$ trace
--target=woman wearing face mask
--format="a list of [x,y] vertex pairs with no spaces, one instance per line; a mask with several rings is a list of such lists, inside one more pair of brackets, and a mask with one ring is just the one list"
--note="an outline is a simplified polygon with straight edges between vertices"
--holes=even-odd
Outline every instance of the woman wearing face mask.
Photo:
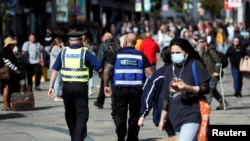
[[[170,43],[171,60],[172,62],[166,70],[164,82],[166,86],[162,92],[163,92],[165,96],[163,104],[163,108],[159,125],[159,130],[162,131],[164,130],[167,113],[173,126],[179,141],[197,141],[197,134],[201,120],[201,117],[199,103],[199,99],[204,98],[204,94],[209,93],[209,84],[210,76],[203,63],[199,55],[187,40],[180,38],[174,38]],[[196,69],[199,82],[198,86],[195,85],[194,80],[192,73],[192,64],[195,60]]]

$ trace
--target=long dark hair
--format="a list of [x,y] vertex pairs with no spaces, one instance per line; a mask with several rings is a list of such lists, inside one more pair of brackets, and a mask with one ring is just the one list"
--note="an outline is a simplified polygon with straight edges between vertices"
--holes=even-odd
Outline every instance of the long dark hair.
[[171,62],[171,55],[169,46],[164,46],[166,47],[162,48],[161,53],[160,55],[162,59],[165,64],[170,64]]
[[188,62],[192,59],[199,60],[205,67],[205,65],[198,52],[194,50],[194,49],[188,40],[187,40],[183,38],[174,38],[170,43],[170,49],[171,51],[171,47],[174,45],[177,45],[178,46],[187,53],[188,53],[188,56],[186,62]]

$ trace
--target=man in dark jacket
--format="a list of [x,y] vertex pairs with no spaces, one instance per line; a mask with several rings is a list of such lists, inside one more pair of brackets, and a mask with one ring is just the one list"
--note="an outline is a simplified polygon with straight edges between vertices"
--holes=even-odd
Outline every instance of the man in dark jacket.
[[[102,67],[103,69],[104,67],[104,66],[109,57],[113,55],[109,54],[108,53],[110,45],[109,47],[109,45],[114,43],[114,40],[112,38],[112,34],[108,32],[104,33],[104,34],[102,38],[103,43],[101,43],[98,50],[97,57],[98,61],[101,63]],[[95,102],[94,100],[94,105],[100,109],[103,109],[104,102],[105,100],[104,87],[103,78],[101,74],[100,77],[101,80],[100,83],[100,88],[98,96],[96,100]]]
[[[160,119],[163,103],[163,93],[161,93],[162,88],[165,86],[164,81],[164,73],[168,65],[171,61],[170,51],[168,47],[169,46],[165,47],[164,47],[161,52],[161,57],[164,63],[164,65],[160,68],[155,71],[152,76],[148,81],[145,88],[144,87],[143,93],[141,99],[141,105],[140,114],[141,116],[138,122],[139,127],[140,126],[144,126],[143,125],[144,120],[149,113],[153,106],[153,121],[156,126],[158,126]],[[174,136],[176,134],[175,133],[171,124],[169,120],[167,120],[166,128],[167,134],[168,132],[168,137]]]
[[210,104],[211,106],[212,98],[213,97],[220,103],[216,110],[220,110],[224,109],[224,104],[226,108],[228,106],[230,105],[228,103],[225,99],[225,103],[223,103],[223,99],[220,93],[218,92],[217,87],[217,83],[219,80],[221,74],[222,76],[222,69],[220,65],[220,58],[218,52],[217,52],[215,47],[211,44],[209,44],[208,45],[207,40],[205,37],[199,39],[199,46],[202,52],[201,53],[201,57],[205,64],[207,69],[209,72],[212,78],[209,83],[210,89],[210,93],[206,95],[205,95],[207,99],[208,104]]

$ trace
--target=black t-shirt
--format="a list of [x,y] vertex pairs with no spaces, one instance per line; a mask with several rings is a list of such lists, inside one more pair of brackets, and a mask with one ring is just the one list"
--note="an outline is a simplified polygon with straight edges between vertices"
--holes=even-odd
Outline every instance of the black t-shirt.
[[239,47],[235,47],[231,46],[232,47],[229,47],[227,51],[226,56],[229,57],[230,62],[232,67],[239,69],[239,66],[241,58],[243,58],[246,54],[244,48],[240,46]]
[[188,62],[187,62],[184,67],[180,66],[181,67],[174,66],[171,63],[165,72],[165,77],[164,82],[166,87],[164,87],[163,91],[162,91],[165,96],[165,101],[168,101],[168,112],[170,120],[173,125],[174,129],[179,132],[181,125],[182,125],[186,123],[200,123],[201,119],[199,105],[199,99],[202,94],[201,93],[197,94],[183,92],[180,94],[175,94],[172,96],[170,95],[169,86],[172,80],[177,77],[177,78],[181,79],[186,83],[191,86],[195,86],[194,79],[192,73],[192,65],[193,61],[196,61],[196,71],[198,76],[199,84],[206,82],[210,79],[210,75],[202,63],[196,60],[192,60]]

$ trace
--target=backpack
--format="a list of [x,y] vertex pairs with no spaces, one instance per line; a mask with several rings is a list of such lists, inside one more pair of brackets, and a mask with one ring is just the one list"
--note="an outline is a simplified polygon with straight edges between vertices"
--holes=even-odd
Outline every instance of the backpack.
[[113,55],[113,54],[117,52],[120,48],[119,44],[115,42],[108,42],[104,43],[106,44],[108,48],[107,49],[105,53],[105,57],[104,61],[107,62],[105,61],[109,60],[109,57],[110,59]]
[[217,51],[217,52],[220,57],[220,61],[222,65],[222,67],[223,69],[227,67],[228,65],[228,59],[226,55],[224,53]]

